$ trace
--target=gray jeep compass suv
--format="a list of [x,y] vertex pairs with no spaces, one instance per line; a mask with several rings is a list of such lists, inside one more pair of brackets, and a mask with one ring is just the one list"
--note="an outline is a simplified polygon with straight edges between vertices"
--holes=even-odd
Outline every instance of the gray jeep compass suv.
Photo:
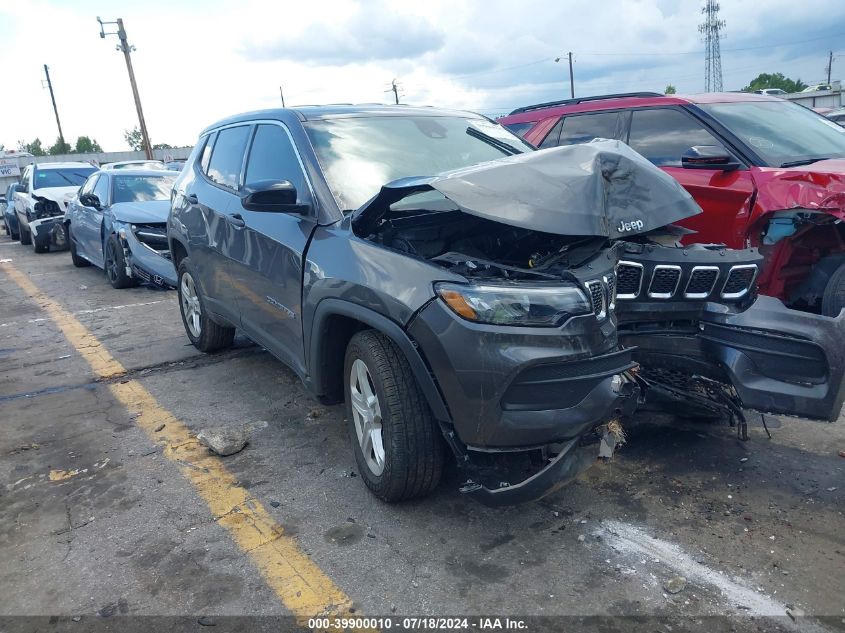
[[381,500],[396,501],[426,494],[438,484],[447,453],[455,457],[465,476],[461,491],[493,506],[543,497],[624,441],[623,421],[648,397],[658,404],[682,402],[687,409],[723,415],[745,433],[744,407],[821,419],[836,419],[843,400],[842,320],[788,311],[775,300],[757,299],[754,282],[761,257],[754,250],[732,251],[719,246],[678,247],[674,222],[701,211],[677,183],[617,140],[538,151],[487,118],[464,112],[397,106],[329,106],[255,112],[232,117],[206,128],[174,186],[167,230],[187,337],[199,349],[210,353],[231,344],[236,328],[291,367],[318,398],[346,404],[350,437],[362,479]]

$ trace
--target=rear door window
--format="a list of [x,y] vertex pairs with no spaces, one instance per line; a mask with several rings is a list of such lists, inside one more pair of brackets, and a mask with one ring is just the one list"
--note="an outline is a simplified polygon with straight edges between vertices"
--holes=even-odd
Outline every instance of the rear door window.
[[237,191],[239,186],[244,154],[250,130],[250,125],[244,125],[221,130],[214,145],[209,163],[207,175],[213,182],[231,189]]
[[559,121],[539,147],[551,147],[559,145],[569,145],[587,143],[597,138],[620,140],[624,139],[626,131],[628,113],[623,111],[612,111],[569,115]]
[[681,166],[681,157],[691,146],[706,145],[724,146],[723,144],[690,115],[675,109],[658,108],[633,111],[629,140],[629,145],[635,150],[657,166]]
[[308,195],[308,186],[296,153],[286,131],[281,126],[272,124],[261,124],[257,128],[250,152],[246,171],[245,184],[266,180],[285,180],[293,184],[297,191],[301,200]]

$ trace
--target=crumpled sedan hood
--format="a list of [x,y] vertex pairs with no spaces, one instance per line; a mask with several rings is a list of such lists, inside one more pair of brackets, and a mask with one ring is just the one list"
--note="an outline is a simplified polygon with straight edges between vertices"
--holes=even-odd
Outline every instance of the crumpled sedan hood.
[[794,209],[806,209],[830,213],[845,220],[845,159],[830,159],[803,166],[788,168],[752,168],[752,174],[758,190],[757,204],[763,212]]
[[701,209],[675,179],[654,166],[620,141],[601,140],[586,144],[559,147],[520,154],[428,177],[404,178],[384,185],[378,194],[353,214],[353,226],[363,234],[370,234],[389,210],[391,205],[414,193],[431,190],[438,191],[465,213],[517,227],[555,234],[620,238],[656,229],[700,213]]
[[116,203],[111,206],[111,211],[116,221],[135,223],[163,223],[167,221],[170,205],[170,200],[156,200],[154,201]]
[[67,187],[45,187],[33,190],[32,195],[36,198],[42,198],[56,202],[62,211],[66,210],[71,199],[76,195],[80,188],[79,186],[69,186]]

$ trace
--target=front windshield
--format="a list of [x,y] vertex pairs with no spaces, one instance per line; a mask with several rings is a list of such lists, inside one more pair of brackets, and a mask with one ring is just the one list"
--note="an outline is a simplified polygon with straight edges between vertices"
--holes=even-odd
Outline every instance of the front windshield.
[[37,169],[34,174],[34,189],[57,187],[79,187],[84,183],[88,176],[97,170],[93,167],[80,167],[78,168],[46,169]]
[[308,134],[329,185],[341,209],[354,210],[376,194],[384,184],[403,177],[431,176],[443,171],[464,167],[514,154],[532,150],[531,146],[498,125],[483,119],[456,117],[412,116],[383,116],[379,117],[357,117],[320,120],[305,124]]
[[779,100],[768,101],[703,104],[699,106],[748,145],[771,166],[787,166],[791,163],[809,162],[824,158],[845,158],[845,129],[812,111],[796,104]]
[[169,200],[172,186],[177,176],[173,175],[151,176],[117,176],[113,178],[113,203],[156,201],[157,200]]

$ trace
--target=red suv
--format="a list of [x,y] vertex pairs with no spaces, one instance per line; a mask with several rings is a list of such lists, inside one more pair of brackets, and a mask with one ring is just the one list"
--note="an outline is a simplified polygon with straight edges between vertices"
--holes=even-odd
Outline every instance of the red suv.
[[523,107],[500,119],[500,123],[540,148],[588,142],[596,138],[620,139],[678,180],[705,211],[681,223],[696,232],[683,237],[683,243],[723,243],[733,248],[757,247],[766,259],[758,281],[761,293],[777,297],[791,307],[837,316],[845,304],[845,128],[802,106],[778,98],[744,93],[711,93],[692,96],[661,95],[656,93],[632,93],[574,99]]

